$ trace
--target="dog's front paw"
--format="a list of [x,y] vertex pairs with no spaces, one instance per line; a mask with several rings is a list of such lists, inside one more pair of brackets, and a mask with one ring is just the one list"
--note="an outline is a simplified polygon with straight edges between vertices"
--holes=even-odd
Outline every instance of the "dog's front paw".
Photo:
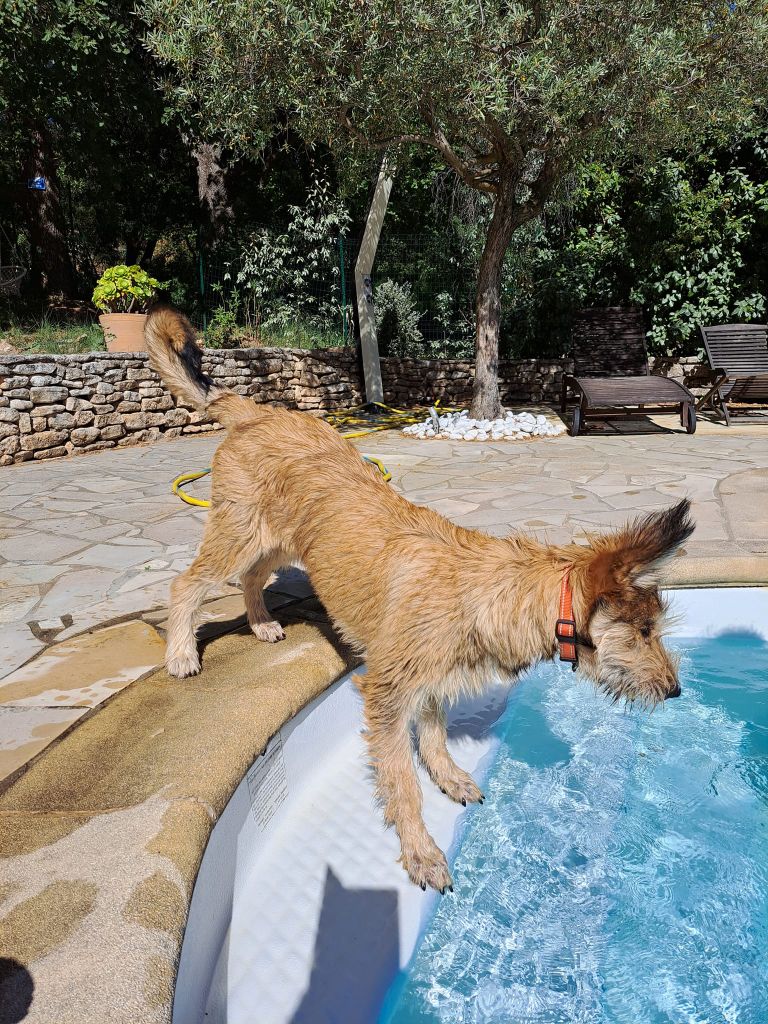
[[199,658],[196,654],[195,656],[181,656],[168,658],[166,661],[166,669],[169,675],[178,678],[184,678],[198,674],[201,668]]
[[418,885],[424,890],[429,886],[442,893],[448,890],[453,891],[452,880],[445,856],[439,848],[433,844],[431,848],[421,848],[417,850],[402,851],[401,861],[411,881]]
[[273,620],[265,623],[256,623],[251,626],[252,631],[259,640],[270,643],[275,643],[285,639],[285,633],[279,622]]
[[465,806],[469,803],[484,803],[484,795],[470,775],[458,768],[455,775],[448,778],[444,777],[439,780],[438,784],[442,791],[452,800]]

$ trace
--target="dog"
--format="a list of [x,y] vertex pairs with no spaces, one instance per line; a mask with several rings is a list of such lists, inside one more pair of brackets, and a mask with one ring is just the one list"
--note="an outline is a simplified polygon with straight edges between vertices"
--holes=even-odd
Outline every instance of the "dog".
[[502,539],[456,525],[429,508],[415,506],[391,488],[329,424],[305,414],[256,403],[215,384],[202,370],[202,354],[189,321],[168,306],[151,312],[145,333],[150,362],[175,396],[212,416],[230,431],[212,460],[212,506],[197,559],[172,584],[166,660],[169,675],[183,679],[201,671],[195,632],[206,591],[232,577],[241,577],[249,626],[258,639],[274,644],[285,636],[265,607],[262,590],[275,568],[301,563],[340,635],[366,657],[367,673],[355,678],[364,702],[367,741],[386,822],[397,830],[403,866],[412,882],[444,892],[453,885],[446,860],[422,820],[422,796],[414,764],[412,729],[420,759],[433,782],[450,798],[464,805],[484,800],[472,777],[456,765],[447,750],[445,706],[464,694],[478,693],[494,678],[516,679],[527,667],[561,653],[613,699],[650,706],[680,694],[676,662],[662,643],[665,609],[653,571],[693,532],[689,500],[636,519],[617,531],[590,537],[588,545],[550,545],[518,531]]

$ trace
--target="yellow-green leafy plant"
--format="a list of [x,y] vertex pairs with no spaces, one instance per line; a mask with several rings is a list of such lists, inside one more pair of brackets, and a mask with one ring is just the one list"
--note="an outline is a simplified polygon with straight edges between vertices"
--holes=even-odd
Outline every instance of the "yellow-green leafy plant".
[[157,291],[162,287],[160,282],[149,275],[138,265],[117,265],[106,270],[97,283],[93,293],[93,304],[104,313],[144,313],[157,295]]

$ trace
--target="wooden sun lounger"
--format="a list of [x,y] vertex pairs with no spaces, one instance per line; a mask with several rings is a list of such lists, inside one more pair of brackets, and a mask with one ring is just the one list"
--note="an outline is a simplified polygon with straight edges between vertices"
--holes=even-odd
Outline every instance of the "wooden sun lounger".
[[696,403],[697,410],[708,406],[722,415],[727,425],[730,425],[730,418],[736,411],[730,403],[738,403],[742,409],[768,404],[768,324],[729,324],[699,328],[711,369],[703,377],[700,373],[686,379],[686,383],[704,384],[709,389]]
[[668,413],[676,408],[688,433],[694,433],[696,428],[695,399],[684,385],[672,379],[650,374],[645,340],[646,332],[642,311],[637,308],[616,307],[581,311],[575,322],[572,334],[572,354],[574,361],[574,374],[564,376],[561,395],[561,413],[565,415],[570,393],[575,403],[570,433],[576,437],[589,417],[603,419],[641,416],[650,413]]

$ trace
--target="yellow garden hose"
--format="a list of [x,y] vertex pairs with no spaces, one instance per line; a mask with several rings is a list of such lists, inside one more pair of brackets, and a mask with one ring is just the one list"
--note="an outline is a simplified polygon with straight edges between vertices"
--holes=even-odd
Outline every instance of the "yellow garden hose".
[[[429,407],[419,407],[408,411],[378,403],[370,403],[364,406],[338,413],[331,413],[326,416],[326,421],[339,430],[346,439],[355,439],[372,433],[390,429],[400,429],[404,426],[423,421],[428,414]],[[441,407],[439,398],[432,407],[440,412],[456,411],[455,407]]]
[[194,472],[183,473],[173,480],[172,485],[172,493],[181,498],[181,500],[190,505],[207,508],[211,506],[211,502],[209,500],[197,498],[191,495],[187,494],[183,487],[184,484],[197,480],[211,473],[211,467],[206,468],[206,469]]
[[[184,489],[185,484],[199,479],[211,473],[211,467],[202,470],[180,474],[172,483],[172,492],[187,504],[198,507],[207,508],[211,507],[211,501],[195,497],[187,493]],[[392,477],[391,473],[379,458],[369,455],[362,455],[363,459],[376,467],[381,474],[385,482],[389,482]]]

